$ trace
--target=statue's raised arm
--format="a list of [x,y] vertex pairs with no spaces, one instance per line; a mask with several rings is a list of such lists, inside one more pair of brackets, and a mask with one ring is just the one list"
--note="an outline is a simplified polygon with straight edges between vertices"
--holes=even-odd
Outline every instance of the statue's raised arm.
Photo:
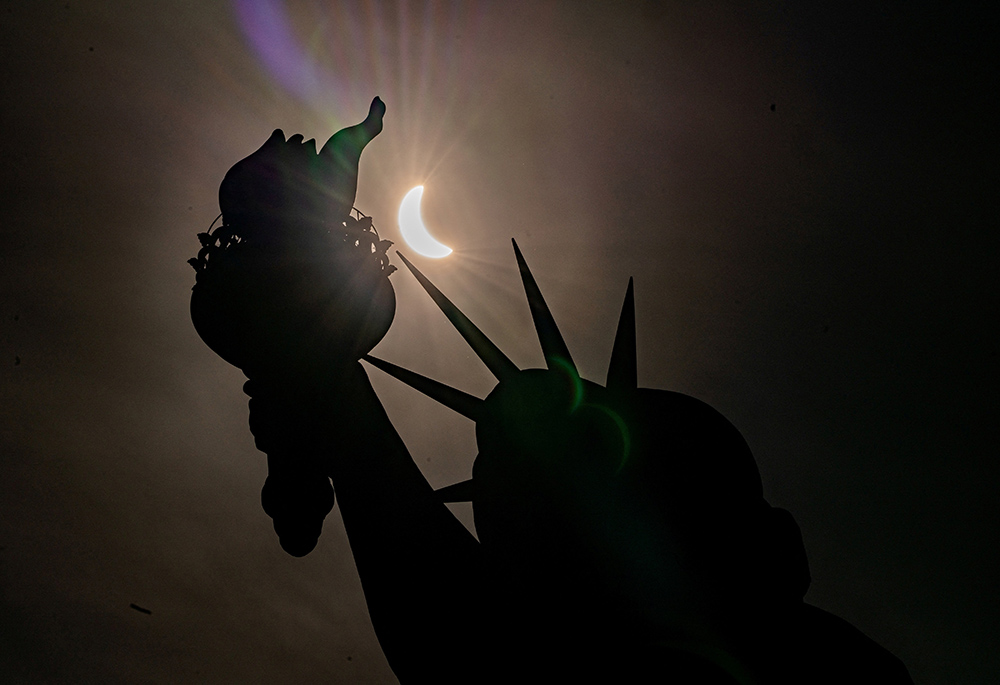
[[396,310],[386,241],[380,239],[370,219],[353,211],[361,151],[380,132],[385,105],[376,97],[364,122],[336,133],[318,154],[313,141],[275,131],[262,147],[228,171],[220,189],[222,226],[201,236],[202,249],[192,263],[198,274],[191,301],[192,319],[199,334],[214,351],[247,374],[246,392],[250,395],[250,426],[259,449],[267,454],[268,472],[261,499],[285,550],[294,556],[307,555],[317,543],[324,517],[333,509],[335,491],[377,635],[393,670],[402,678],[435,669],[444,676],[457,665],[435,656],[469,638],[469,597],[480,573],[479,544],[433,492],[388,419],[358,360],[385,336]]

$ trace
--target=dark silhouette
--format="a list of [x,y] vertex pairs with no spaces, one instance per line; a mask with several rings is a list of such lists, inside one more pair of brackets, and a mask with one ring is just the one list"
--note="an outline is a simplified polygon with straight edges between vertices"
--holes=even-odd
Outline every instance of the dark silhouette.
[[[546,368],[521,370],[400,253],[400,258],[499,381],[483,400],[367,354],[388,329],[395,309],[385,248],[367,217],[351,217],[360,151],[380,130],[384,108],[377,97],[365,122],[333,136],[334,155],[302,150],[301,135],[285,140],[279,132],[227,174],[220,193],[224,225],[202,236],[191,310],[196,329],[215,352],[246,371],[252,433],[269,460],[262,501],[285,550],[298,557],[312,550],[336,494],[375,629],[390,666],[402,682],[586,681],[701,683],[911,683],[903,663],[847,623],[802,601],[811,579],[798,526],[788,512],[767,505],[752,453],[737,429],[712,407],[679,393],[637,387],[633,285],[629,282],[604,386],[582,379],[516,243],[514,249]],[[474,421],[479,450],[471,480],[434,492],[418,470],[381,406],[358,360],[363,359]],[[460,524],[443,503],[472,500],[479,542]]]

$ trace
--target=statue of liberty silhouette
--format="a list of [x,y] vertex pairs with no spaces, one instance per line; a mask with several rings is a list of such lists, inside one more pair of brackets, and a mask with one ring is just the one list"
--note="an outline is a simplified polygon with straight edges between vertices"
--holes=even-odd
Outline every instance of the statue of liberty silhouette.
[[[513,249],[544,361],[543,368],[520,369],[443,293],[401,253],[395,253],[498,381],[484,400],[369,354],[389,329],[396,309],[387,248],[369,219],[353,208],[361,150],[381,131],[385,105],[376,97],[364,122],[336,133],[319,152],[299,134],[286,139],[280,130],[227,173],[220,188],[221,226],[202,235],[191,305],[193,325],[212,350],[245,372],[250,403],[250,428],[269,465],[261,500],[284,550],[297,557],[315,548],[326,516],[338,503],[378,640],[400,682],[468,683],[609,681],[724,684],[912,682],[903,663],[848,623],[802,601],[811,579],[801,535],[792,514],[766,503],[756,462],[740,432],[712,407],[685,394],[637,386],[633,281],[627,285],[605,382],[583,379],[517,243]],[[470,480],[434,491],[419,471],[373,390],[361,359],[474,422],[478,449]],[[478,540],[444,505],[471,500]]]

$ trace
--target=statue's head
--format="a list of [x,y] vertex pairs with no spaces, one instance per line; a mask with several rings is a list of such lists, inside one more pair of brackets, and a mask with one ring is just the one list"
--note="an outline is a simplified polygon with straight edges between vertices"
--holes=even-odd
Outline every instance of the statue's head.
[[473,467],[473,506],[477,533],[496,573],[510,583],[513,596],[526,590],[571,607],[584,592],[594,607],[625,614],[662,613],[666,610],[696,614],[700,603],[729,581],[722,572],[708,583],[713,564],[706,552],[730,538],[740,538],[742,527],[763,505],[760,480],[753,458],[739,431],[717,411],[688,395],[638,388],[626,396],[578,377],[573,369],[557,365],[548,369],[525,370],[501,381],[485,400],[475,429],[479,451]]
[[[724,560],[712,559],[711,545],[739,536],[764,507],[760,477],[746,441],[728,420],[708,405],[686,395],[637,387],[633,294],[629,284],[605,385],[582,379],[516,244],[515,251],[547,368],[520,370],[408,261],[402,259],[499,381],[486,400],[477,400],[367,356],[367,360],[476,421],[478,450],[471,480],[442,490],[444,501],[472,501],[478,537],[499,583],[509,585],[512,598],[535,592],[534,599],[572,604],[579,593],[587,593],[587,601],[629,612],[661,614],[701,592],[703,597],[729,582]],[[701,587],[700,569],[714,567],[720,574]]]

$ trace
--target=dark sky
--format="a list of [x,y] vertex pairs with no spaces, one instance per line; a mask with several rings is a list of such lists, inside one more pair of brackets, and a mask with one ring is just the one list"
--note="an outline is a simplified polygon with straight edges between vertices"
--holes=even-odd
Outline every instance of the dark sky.
[[[363,155],[358,204],[397,243],[396,209],[406,189],[424,183],[424,218],[455,254],[441,261],[411,258],[522,367],[541,365],[509,242],[517,238],[584,376],[602,382],[626,281],[635,276],[640,384],[689,393],[715,406],[739,427],[756,455],[769,501],[792,511],[803,530],[814,581],[806,600],[846,618],[903,659],[918,684],[993,683],[1000,671],[997,555],[997,295],[996,112],[985,105],[997,82],[984,53],[994,30],[970,10],[920,1],[876,10],[868,3],[622,2],[159,2],[75,1],[0,4],[0,233],[0,680],[7,682],[394,683],[375,639],[337,510],[313,554],[297,560],[281,551],[258,499],[267,468],[249,433],[242,377],[199,340],[187,316],[197,239],[218,213],[217,186],[229,166],[258,147],[274,128],[319,139],[362,119],[374,94],[388,105],[384,131]],[[399,303],[395,323],[375,354],[484,397],[491,379],[407,272],[392,276]],[[476,450],[472,424],[370,369],[376,388],[416,460],[435,487],[469,477]]]

